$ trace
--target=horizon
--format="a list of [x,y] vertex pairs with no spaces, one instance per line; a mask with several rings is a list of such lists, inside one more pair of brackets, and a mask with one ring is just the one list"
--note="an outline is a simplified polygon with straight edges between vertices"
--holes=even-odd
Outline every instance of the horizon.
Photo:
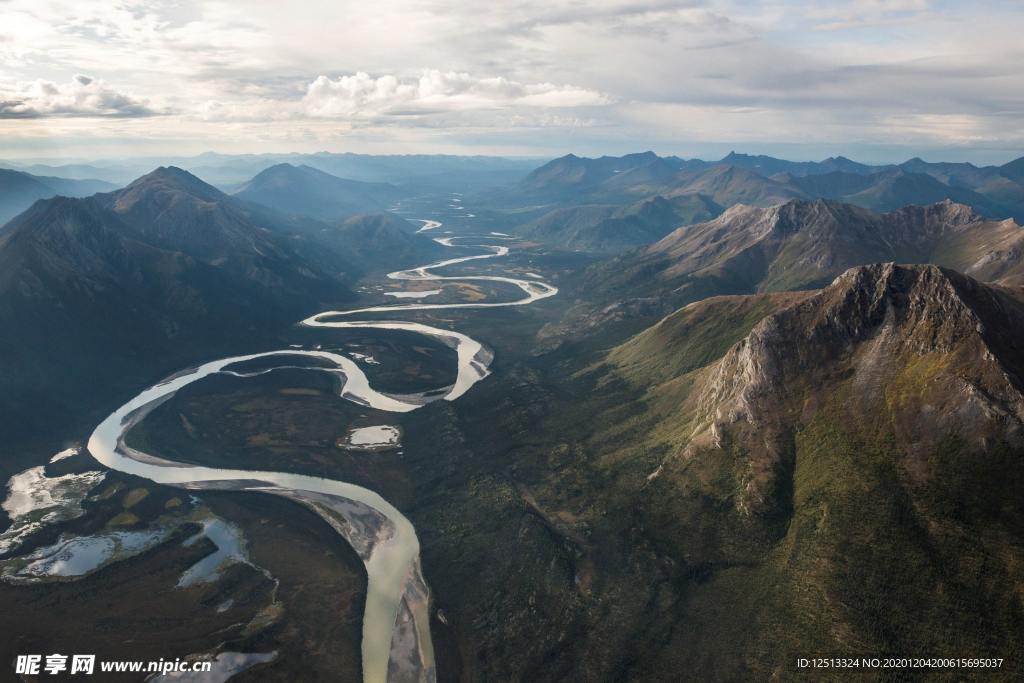
[[[621,153],[607,152],[584,153],[572,150],[550,155],[539,154],[498,154],[443,152],[404,152],[384,153],[320,150],[308,152],[297,151],[228,153],[211,150],[207,150],[193,154],[147,154],[104,157],[27,157],[9,156],[0,158],[0,165],[11,161],[14,165],[25,167],[38,165],[58,167],[63,166],[151,162],[157,164],[152,170],[164,165],[175,166],[174,161],[196,160],[206,157],[257,157],[278,158],[289,157],[338,156],[403,157],[426,156],[505,159],[513,161],[535,161],[543,163],[570,156],[593,159],[604,157],[616,158],[633,154],[653,153],[660,157],[676,157],[686,161],[697,160],[711,163],[723,161],[730,155],[757,157],[761,156],[799,163],[815,163],[841,158],[871,166],[895,166],[916,160],[931,163],[968,163],[978,167],[1002,166],[1024,157],[1024,152],[1009,152],[1000,156],[990,155],[990,161],[980,162],[972,159],[917,155],[906,157],[892,157],[888,160],[873,160],[842,153],[835,153],[814,157],[810,156],[798,157],[751,151],[737,147],[717,156],[705,155],[688,155],[651,149],[638,149]],[[277,163],[291,163],[285,160]]]

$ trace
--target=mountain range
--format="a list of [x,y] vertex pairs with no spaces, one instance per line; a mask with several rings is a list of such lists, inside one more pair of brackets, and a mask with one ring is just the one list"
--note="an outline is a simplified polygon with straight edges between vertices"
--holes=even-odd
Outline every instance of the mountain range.
[[719,215],[724,209],[706,196],[694,194],[677,196],[667,199],[659,195],[626,205],[604,204],[592,204],[555,209],[516,229],[518,235],[550,245],[587,252],[615,252],[657,241],[679,226],[704,221]]
[[562,323],[548,330],[557,337],[564,330],[601,330],[620,324],[627,330],[660,317],[681,306],[712,296],[820,288],[849,267],[877,262],[932,263],[952,268],[980,279],[1010,285],[1024,284],[1024,230],[1011,219],[987,220],[971,208],[948,200],[927,206],[910,206],[883,214],[833,200],[794,200],[767,209],[737,204],[713,220],[676,229],[657,242],[594,264],[581,275],[575,287],[586,294]]
[[192,156],[141,157],[66,163],[5,161],[0,165],[35,174],[79,179],[98,178],[121,186],[159,165],[173,165],[184,169],[226,191],[233,191],[264,170],[279,164],[305,165],[342,178],[371,183],[386,183],[432,192],[480,190],[514,183],[540,163],[538,159],[428,154],[374,155],[351,153],[226,154],[207,152]]
[[80,197],[115,189],[116,185],[101,180],[38,176],[15,170],[0,168],[0,226],[29,207],[37,200],[60,195],[72,197]]
[[[544,240],[553,246],[596,251],[622,250],[660,233],[710,217],[738,203],[764,208],[796,199],[827,199],[840,201],[876,211],[891,211],[910,205],[926,205],[948,199],[969,206],[987,218],[1024,220],[1024,184],[1020,170],[1022,159],[1002,166],[977,167],[971,164],[929,163],[916,158],[898,165],[868,166],[839,157],[817,162],[792,162],[770,157],[731,154],[716,162],[663,157],[648,152],[620,157],[582,158],[571,154],[552,161],[530,173],[516,186],[484,197],[496,207],[516,207],[516,213],[529,216],[519,229],[522,234]],[[656,230],[624,224],[613,228],[605,222],[615,210],[597,208],[611,204],[626,212],[636,202],[659,197],[700,207],[697,211],[682,212],[676,224],[660,223]]]
[[[168,370],[212,349],[236,345],[240,334],[255,346],[273,339],[280,329],[323,307],[336,307],[353,299],[351,284],[365,269],[393,263],[413,249],[414,226],[394,217],[361,216],[337,225],[289,216],[223,193],[180,168],[162,167],[116,191],[83,198],[58,197],[38,201],[0,230],[0,328],[5,330],[0,346],[7,370],[0,381],[6,415],[59,414],[99,385],[106,390],[139,381],[139,374],[160,367]],[[4,429],[31,429],[31,425],[5,420]],[[440,247],[427,238],[416,237],[428,251]],[[47,410],[31,410],[40,401]]]

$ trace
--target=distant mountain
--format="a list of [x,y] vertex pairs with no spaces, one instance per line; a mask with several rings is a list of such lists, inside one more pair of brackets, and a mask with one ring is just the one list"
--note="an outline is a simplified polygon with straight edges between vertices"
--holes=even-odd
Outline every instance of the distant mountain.
[[[10,222],[0,234],[0,328],[11,332],[2,336],[0,351],[7,369],[0,380],[5,415],[58,413],[90,391],[104,395],[161,369],[167,370],[212,349],[236,345],[240,334],[252,345],[272,339],[281,328],[326,305],[343,304],[354,297],[348,287],[349,273],[328,272],[293,249],[294,238],[284,227],[247,212],[246,206],[178,168],[160,168],[119,191],[82,199],[58,198],[42,200]],[[25,425],[4,422],[0,429],[17,429]],[[31,410],[37,403],[47,410]]]
[[670,197],[687,194],[698,193],[709,197],[721,206],[726,207],[739,203],[761,206],[768,206],[804,196],[800,190],[739,167],[733,166],[719,165],[703,170],[683,172],[674,177],[663,191]]
[[963,186],[945,184],[934,175],[907,170],[912,166],[903,166],[872,174],[837,172],[785,178],[776,176],[777,180],[798,189],[807,197],[839,200],[877,211],[891,211],[905,206],[930,204],[948,199],[969,206],[989,217],[1002,218],[1010,214],[1007,209],[991,199]]
[[978,167],[970,163],[928,162],[916,157],[898,165],[899,169],[909,173],[915,173],[928,175],[948,186],[974,189],[984,185],[994,177],[999,175],[999,169],[995,167]]
[[734,165],[681,160],[675,157],[660,157],[651,152],[623,156],[588,159],[570,155],[557,159],[535,170],[517,186],[492,197],[492,201],[513,205],[535,203],[558,205],[589,204],[631,204],[642,198],[660,195],[666,197],[700,193],[723,207],[740,201],[768,204],[802,196],[800,192],[759,174]]
[[784,185],[795,188],[805,196],[826,199],[835,199],[856,194],[869,189],[877,182],[876,174],[868,174],[837,170],[823,173],[798,176],[788,173],[782,173],[771,176],[771,179]]
[[569,194],[574,196],[593,192],[620,174],[635,175],[637,182],[663,181],[680,170],[678,160],[661,158],[651,151],[618,157],[583,158],[572,154],[551,161],[533,171],[520,182],[517,191],[524,194],[553,199]]
[[390,184],[362,182],[344,179],[305,165],[297,166],[283,162],[262,171],[235,193],[236,197],[272,208],[283,213],[305,215],[324,220],[334,220],[355,214],[385,210],[408,193]]
[[594,204],[630,204],[641,198],[659,195],[669,197],[691,193],[703,194],[725,208],[736,203],[769,206],[793,199],[836,199],[882,212],[912,204],[923,205],[946,199],[969,205],[990,218],[1014,217],[1024,221],[1024,172],[1011,164],[1001,167],[977,167],[968,163],[933,163],[914,158],[897,166],[869,166],[841,157],[831,157],[820,162],[794,162],[767,156],[731,153],[717,162],[660,157],[650,152],[619,157],[583,158],[572,155],[556,159],[535,170],[518,185],[492,195],[491,200],[496,206],[564,206]]
[[[972,647],[992,646],[992,634],[1015,632],[1022,624],[1020,615],[997,607],[1018,589],[1019,573],[1015,566],[986,559],[1014,553],[1024,539],[1019,499],[1024,493],[1024,308],[1020,289],[992,286],[937,266],[900,266],[889,263],[857,267],[845,272],[820,291],[786,295],[762,294],[708,299],[679,310],[608,354],[592,381],[602,388],[576,409],[592,417],[585,448],[573,471],[583,480],[607,478],[616,484],[608,499],[625,501],[601,512],[610,519],[627,514],[630,527],[683,570],[685,608],[675,612],[674,627],[681,635],[648,654],[650,671],[685,670],[713,679],[728,651],[770,653],[737,663],[731,673],[738,679],[765,679],[800,651],[926,651],[954,641]],[[549,422],[560,419],[554,405]]]
[[320,238],[325,243],[335,245],[346,253],[365,270],[390,271],[443,258],[451,252],[426,235],[416,234],[416,226],[392,214],[380,213],[352,216],[341,222],[323,229]]
[[852,173],[869,173],[878,170],[874,167],[855,162],[843,157],[831,157],[821,162],[795,162],[764,155],[751,155],[731,152],[716,163],[716,165],[734,166],[755,172],[764,176],[769,176],[785,173],[795,176],[804,176],[837,171]]
[[999,167],[1000,174],[1007,178],[1017,182],[1024,183],[1024,156]]
[[35,174],[68,178],[95,178],[123,185],[159,165],[173,165],[184,169],[227,191],[236,189],[264,170],[281,163],[309,166],[339,177],[363,182],[392,184],[421,191],[442,192],[451,191],[468,192],[515,183],[542,162],[535,158],[507,158],[490,156],[422,155],[377,155],[321,152],[309,154],[286,153],[280,154],[224,154],[208,152],[199,155],[181,156],[140,157],[69,164],[22,164],[0,161],[2,165]]
[[24,172],[0,168],[0,226],[29,207],[37,200],[60,195],[72,197],[81,197],[114,189],[116,185],[98,180],[77,180],[53,177],[37,176]]
[[970,206],[983,215],[993,218],[1005,218],[1010,214],[1009,210],[974,191],[965,187],[945,184],[930,174],[908,172],[903,169],[895,169],[870,176],[873,181],[871,185],[859,192],[838,197],[844,201],[878,211],[890,211],[913,204],[922,205],[947,200]]
[[586,205],[575,207],[556,209],[517,229],[517,234],[549,244],[569,249],[591,252],[614,252],[654,242],[680,226],[711,219],[721,213],[722,208],[711,199],[701,194],[688,194],[667,199],[658,195],[627,206],[607,205]]
[[881,167],[868,165],[851,160],[843,156],[827,158],[817,164],[818,168],[817,172],[832,172],[837,171],[850,173],[867,174],[875,172]]
[[[139,174],[129,172],[122,166],[115,164],[99,163],[95,164],[83,163],[55,164],[34,163],[26,165],[19,164],[12,162],[3,162],[6,166],[35,175],[77,180],[101,180],[117,186],[121,186],[134,179]],[[147,168],[153,168],[150,164]]]

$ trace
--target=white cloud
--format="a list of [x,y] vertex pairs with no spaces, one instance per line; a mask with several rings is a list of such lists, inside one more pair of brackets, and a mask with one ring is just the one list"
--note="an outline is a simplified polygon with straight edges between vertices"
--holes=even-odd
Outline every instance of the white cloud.
[[472,111],[527,107],[566,108],[606,105],[611,99],[597,91],[579,87],[540,83],[526,84],[500,77],[478,77],[462,72],[442,72],[438,70],[424,70],[418,78],[403,80],[393,75],[371,76],[364,72],[332,79],[322,74],[310,84],[302,101],[306,112],[313,117],[371,117],[383,115],[419,114],[442,111]]
[[109,87],[101,80],[80,74],[74,76],[69,82],[61,84],[46,80],[21,81],[9,86],[0,85],[0,118],[32,118],[52,116],[131,117],[150,116],[157,112],[150,108],[145,100],[138,99]]

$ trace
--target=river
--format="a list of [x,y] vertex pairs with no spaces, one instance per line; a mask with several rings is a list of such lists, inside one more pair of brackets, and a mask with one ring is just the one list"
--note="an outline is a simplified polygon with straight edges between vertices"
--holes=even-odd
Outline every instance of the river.
[[[498,258],[510,252],[506,245],[460,243],[468,237],[444,237],[433,240],[447,247],[476,247],[485,253],[448,259],[412,269],[393,272],[387,277],[401,281],[490,281],[516,285],[525,295],[515,301],[438,304],[399,304],[374,306],[344,311],[323,311],[298,323],[313,328],[363,328],[410,331],[435,338],[457,351],[457,376],[453,384],[434,391],[400,396],[375,391],[364,373],[350,357],[324,350],[286,349],[217,359],[183,371],[145,390],[117,409],[95,428],[88,441],[88,449],[96,459],[108,468],[145,478],[157,483],[191,489],[254,491],[289,498],[315,511],[351,545],[365,564],[368,579],[361,645],[364,683],[437,680],[430,632],[429,589],[421,571],[418,539],[412,523],[375,491],[341,481],[290,473],[211,468],[170,461],[129,447],[124,440],[130,429],[183,387],[219,372],[247,377],[286,367],[288,357],[313,357],[330,365],[308,369],[337,375],[342,398],[383,411],[408,412],[435,400],[456,400],[488,375],[493,355],[483,344],[462,333],[409,321],[337,320],[348,316],[381,312],[502,307],[526,305],[557,294],[557,288],[538,279],[525,280],[496,276],[441,276],[431,271],[469,261]],[[242,373],[231,367],[248,360],[278,356],[283,364],[254,373]],[[421,232],[440,228],[441,221],[423,219]],[[499,240],[508,236],[494,235],[476,239]]]

